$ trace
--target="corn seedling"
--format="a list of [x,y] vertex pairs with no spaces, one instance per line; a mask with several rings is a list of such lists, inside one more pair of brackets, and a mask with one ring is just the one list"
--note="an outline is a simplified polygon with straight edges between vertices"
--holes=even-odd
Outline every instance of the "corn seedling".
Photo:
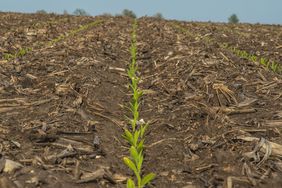
[[14,55],[9,53],[4,53],[3,55],[5,60],[9,61],[14,58]]
[[129,117],[129,122],[131,127],[129,129],[125,128],[123,138],[129,143],[130,147],[129,151],[130,155],[129,157],[124,157],[123,160],[126,165],[132,170],[135,176],[136,181],[130,178],[127,181],[127,188],[142,188],[146,185],[150,183],[155,177],[155,173],[150,173],[142,177],[142,166],[144,158],[143,151],[144,153],[144,140],[145,132],[149,125],[139,120],[139,109],[140,103],[139,103],[141,96],[142,98],[143,92],[138,88],[138,84],[140,79],[137,75],[138,67],[136,61],[137,48],[136,43],[136,37],[137,23],[136,19],[133,25],[132,40],[130,51],[131,55],[131,63],[127,71],[127,74],[131,82],[129,86],[132,92],[132,96],[129,108],[132,116],[131,119]]
[[274,62],[271,63],[271,68],[270,66],[271,70],[273,70],[275,72],[279,71],[278,70],[278,65],[279,67],[278,63]]
[[16,57],[21,57],[27,54],[27,53],[33,49],[29,48],[22,48],[16,53]]
[[8,61],[21,57],[25,55],[33,49],[29,48],[20,48],[20,50],[14,54],[6,53],[2,54],[4,55],[4,59]]
[[261,62],[259,63],[265,66],[269,65],[268,64],[267,60],[265,58],[261,58],[259,62]]
[[251,54],[250,59],[252,62],[257,62],[257,56],[253,55],[252,56]]

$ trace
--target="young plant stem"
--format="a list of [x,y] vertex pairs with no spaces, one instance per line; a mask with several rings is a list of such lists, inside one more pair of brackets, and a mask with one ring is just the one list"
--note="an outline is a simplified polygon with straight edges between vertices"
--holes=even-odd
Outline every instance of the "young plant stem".
[[131,57],[131,63],[127,71],[128,76],[130,80],[130,89],[132,96],[129,109],[131,113],[130,125],[129,129],[126,128],[123,136],[126,141],[131,145],[129,150],[130,156],[123,158],[124,163],[132,170],[135,176],[136,182],[130,178],[127,181],[127,188],[142,188],[146,185],[150,183],[155,177],[155,173],[150,173],[143,177],[142,176],[142,166],[144,157],[143,153],[144,149],[144,138],[145,132],[148,126],[146,123],[139,121],[139,108],[140,104],[139,101],[143,94],[142,90],[138,89],[138,84],[140,79],[137,75],[138,68],[136,59],[137,53],[137,42],[136,37],[137,23],[136,19],[133,24],[133,30],[132,34],[131,39],[132,40],[130,49]]

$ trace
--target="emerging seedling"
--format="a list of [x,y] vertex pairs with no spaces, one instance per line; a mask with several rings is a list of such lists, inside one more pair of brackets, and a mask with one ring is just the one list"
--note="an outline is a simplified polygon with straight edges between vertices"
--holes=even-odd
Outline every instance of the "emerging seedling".
[[20,48],[19,51],[18,51],[14,54],[6,53],[2,54],[4,55],[4,59],[8,61],[21,57],[25,55],[29,52],[32,51],[32,48]]
[[123,160],[126,165],[132,170],[135,176],[136,181],[130,178],[127,181],[127,188],[142,188],[146,185],[150,183],[155,177],[155,173],[150,173],[142,177],[142,167],[144,156],[143,154],[144,150],[144,138],[146,130],[150,124],[139,121],[139,108],[140,104],[139,101],[143,94],[142,90],[139,89],[138,86],[140,79],[137,75],[138,67],[136,61],[137,48],[136,41],[136,36],[137,24],[136,19],[133,25],[132,42],[130,50],[131,56],[131,63],[127,71],[127,75],[130,79],[130,83],[129,87],[131,90],[132,96],[131,101],[129,107],[132,117],[129,119],[130,127],[124,130],[123,138],[129,143],[130,147],[129,151],[130,155],[129,157],[124,157]]

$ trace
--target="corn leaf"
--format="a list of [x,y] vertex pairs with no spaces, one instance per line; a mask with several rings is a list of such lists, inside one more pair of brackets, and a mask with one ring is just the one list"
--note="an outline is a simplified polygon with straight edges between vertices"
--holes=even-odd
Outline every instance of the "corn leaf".
[[129,178],[127,181],[127,186],[125,187],[130,188],[135,188],[135,184],[133,180]]
[[125,157],[124,156],[123,160],[126,165],[137,175],[139,175],[138,171],[135,165],[129,158]]
[[132,146],[137,146],[138,141],[139,137],[140,131],[135,131],[134,134],[133,141],[134,145]]
[[144,147],[144,139],[143,139],[138,143],[137,148],[138,153],[142,152]]
[[138,172],[140,173],[141,171],[142,166],[143,162],[143,155],[141,151],[138,156],[137,167]]
[[123,138],[125,138],[129,143],[130,144],[132,145],[134,142],[134,138],[132,134],[129,130],[125,129],[123,136],[122,134]]
[[130,149],[130,155],[131,157],[135,162],[136,165],[138,162],[139,156],[138,152],[134,146],[131,146]]
[[141,183],[141,187],[145,186],[146,185],[152,181],[155,177],[156,175],[154,173],[150,173],[148,174],[144,177],[142,178]]

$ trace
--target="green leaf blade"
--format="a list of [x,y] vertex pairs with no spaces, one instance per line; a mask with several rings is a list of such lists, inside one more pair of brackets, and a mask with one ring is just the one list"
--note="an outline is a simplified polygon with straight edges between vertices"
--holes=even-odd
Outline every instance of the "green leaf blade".
[[144,177],[142,178],[141,183],[142,188],[143,187],[152,181],[156,176],[154,173],[150,173],[148,174]]
[[124,156],[123,160],[126,165],[136,174],[138,174],[138,171],[135,165],[129,158],[125,157]]
[[127,186],[125,187],[130,188],[135,188],[135,184],[133,180],[130,178],[127,180]]

